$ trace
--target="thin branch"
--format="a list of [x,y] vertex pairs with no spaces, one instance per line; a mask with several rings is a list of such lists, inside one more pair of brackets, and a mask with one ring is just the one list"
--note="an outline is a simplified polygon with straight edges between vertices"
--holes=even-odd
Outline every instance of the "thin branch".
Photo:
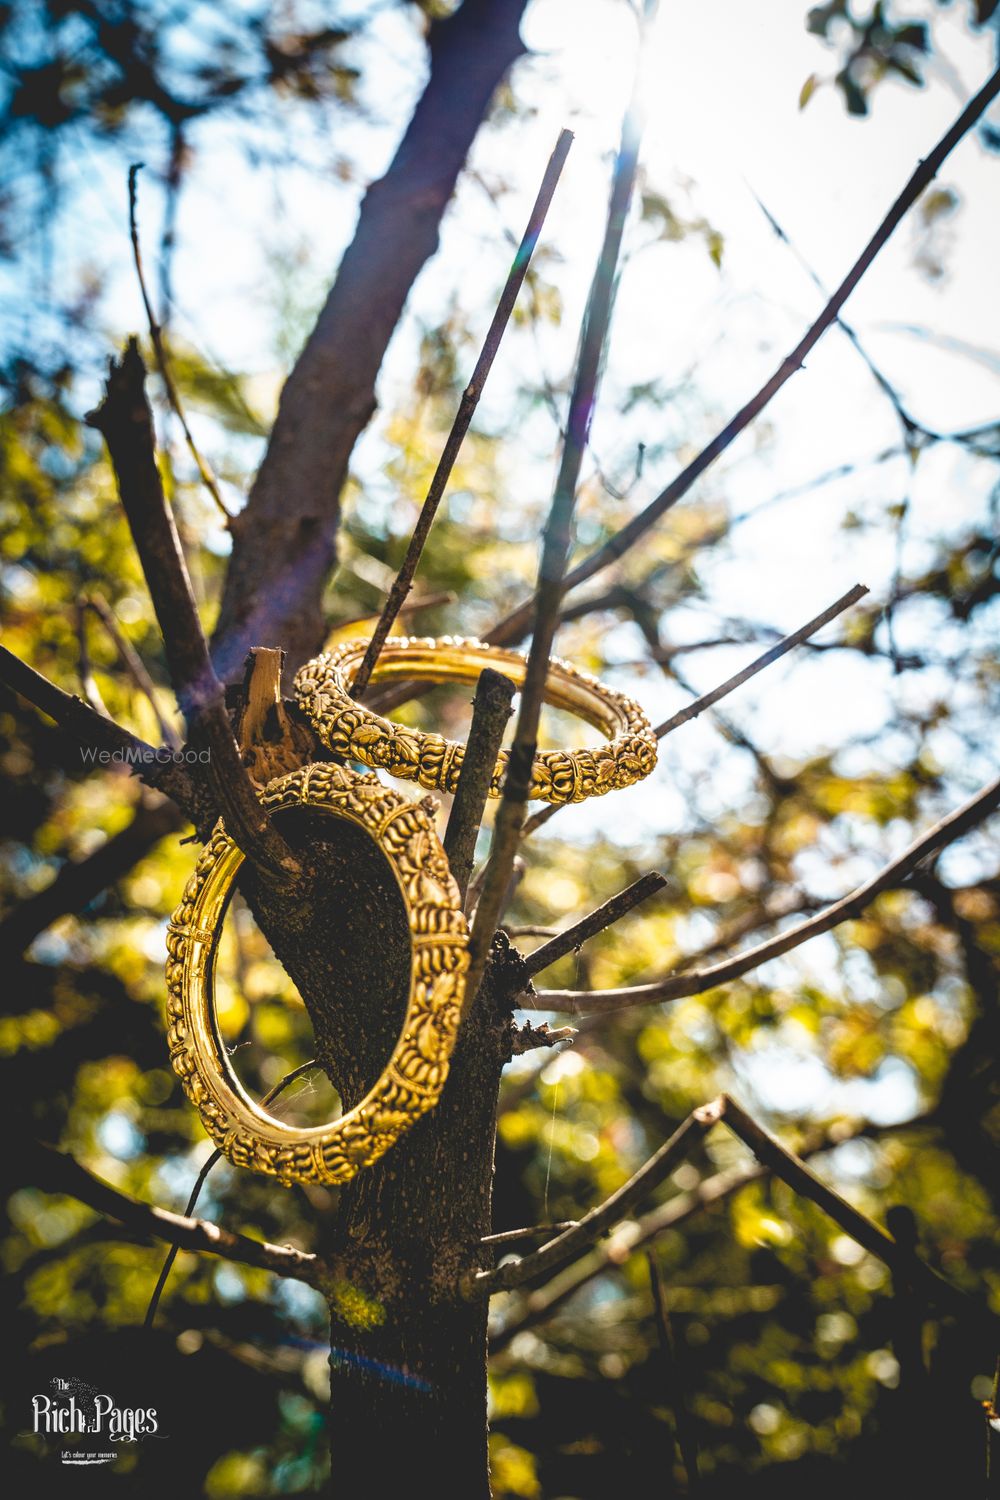
[[489,1245],[493,1246],[519,1242],[526,1239],[543,1237],[575,1227],[577,1221],[560,1221],[549,1224],[542,1224],[499,1232],[482,1237],[479,1242],[483,1246]]
[[720,963],[629,988],[600,991],[538,991],[524,1008],[608,1014],[636,1005],[662,1002],[699,994],[733,980],[854,917],[886,889],[897,888],[920,861],[958,839],[994,812],[1000,803],[1000,781],[999,777],[913,842],[899,857],[882,867],[870,880],[808,919],[766,941]]
[[578,950],[588,939],[620,920],[637,905],[666,886],[668,882],[665,876],[657,872],[649,872],[566,930],[558,934],[524,958],[524,975],[529,979],[570,952]]
[[729,1096],[724,1095],[720,1120],[753,1151],[758,1161],[800,1194],[813,1202],[848,1235],[896,1273],[904,1275],[915,1288],[950,1311],[967,1316],[974,1307],[967,1295],[947,1281],[917,1256],[909,1244],[900,1244],[887,1232],[830,1188],[799,1158],[762,1127]]
[[87,636],[85,603],[79,598],[74,605],[74,621],[78,650],[78,666],[77,673],[84,700],[95,712],[106,718],[111,718],[94,677]]
[[[899,394],[865,349],[855,329],[841,316],[837,316],[836,323],[849,340],[879,388],[893,407],[902,429],[904,442],[911,448],[919,438],[934,442],[942,440],[943,434],[928,428],[913,418],[906,409]],[[754,190],[750,188],[751,195],[776,237],[787,247],[819,293],[826,299],[829,293],[821,278]]]
[[650,1249],[646,1253],[654,1312],[667,1388],[667,1395],[673,1416],[677,1448],[686,1474],[689,1493],[697,1493],[700,1489],[697,1441],[678,1362],[677,1350],[665,1297],[661,1271],[655,1253]]
[[[865,247],[816,320],[768,380],[719,433],[676,478],[670,482],[648,506],[569,572],[565,580],[567,590],[577,587],[623,556],[661,517],[689,492],[696,481],[768,405],[775,395],[803,365],[805,359],[837,317],[842,308],[912,205],[934,178],[947,157],[1000,93],[1000,70],[995,71],[927,156],[922,159]],[[530,627],[535,601],[525,601],[486,636],[487,641],[508,645],[522,638]]]
[[5,648],[0,645],[0,680],[52,719],[76,742],[84,762],[97,768],[111,764],[122,764],[131,769],[148,785],[171,797],[201,830],[209,828],[218,814],[183,765],[164,752],[155,748],[117,723],[98,714],[80,698],[66,693]]
[[660,724],[654,731],[658,739],[664,737],[682,725],[692,720],[809,638],[868,593],[867,585],[857,584],[834,603],[800,628],[784,637],[746,667]]
[[[517,1334],[546,1320],[585,1283],[624,1263],[634,1251],[740,1191],[743,1187],[769,1177],[769,1169],[756,1162],[728,1168],[704,1179],[691,1190],[679,1192],[635,1220],[623,1223],[610,1238],[570,1265],[543,1286],[527,1294],[516,1311],[490,1338],[491,1351],[498,1354]],[[848,1132],[838,1128],[817,1134],[799,1153],[804,1159],[835,1149],[846,1141],[883,1135],[887,1132],[930,1125],[930,1117],[922,1116],[891,1126],[866,1125]]]
[[[702,696],[695,699],[684,708],[655,728],[654,733],[660,739],[694,719],[794,648],[804,642],[869,592],[866,586],[857,584],[833,604],[798,629],[782,638],[745,668]],[[525,824],[522,837],[529,836],[547,823],[559,808],[559,804],[554,804],[535,813]],[[666,668],[670,663],[660,657],[658,664]]]
[[393,584],[352,686],[355,699],[363,697],[380,652],[410,590],[422,552],[463,442],[470,426],[523,282],[573,139],[573,132],[563,128],[550,158],[541,185],[470,381],[463,394],[448,438],[432,478],[403,562]]
[[121,630],[114,612],[100,593],[85,595],[81,603],[97,615],[115,646],[123,665],[137,688],[149,702],[164,742],[173,749],[180,749],[181,741],[174,727],[163,713],[159,705],[156,689],[140,656]]
[[444,849],[464,904],[473,867],[477,839],[506,726],[511,715],[511,703],[516,690],[514,682],[488,667],[480,674],[473,703],[473,713],[460,773],[443,843]]
[[137,176],[144,163],[133,163],[128,170],[129,222],[134,264],[147,319],[150,336],[158,367],[170,405],[180,424],[190,453],[203,484],[228,524],[233,518],[222,498],[216,479],[199,452],[187,421],[169,363],[162,328],[155,315],[145,280],[137,220]]
[[571,1227],[532,1253],[488,1271],[478,1271],[466,1276],[461,1287],[469,1300],[515,1288],[536,1277],[554,1271],[583,1252],[604,1235],[657,1186],[668,1178],[691,1153],[692,1149],[719,1120],[724,1102],[721,1098],[692,1112],[663,1146],[647,1160],[625,1184]]
[[853,1239],[892,1270],[908,1276],[910,1284],[926,1298],[988,1333],[1000,1324],[999,1320],[921,1260],[908,1245],[901,1246],[886,1231],[827,1186],[802,1160],[773,1137],[726,1094],[692,1112],[663,1147],[642,1166],[624,1186],[581,1219],[577,1225],[535,1251],[495,1269],[465,1276],[461,1288],[468,1299],[516,1287],[573,1259],[623,1219],[630,1208],[674,1171],[712,1126],[723,1123],[751,1148],[760,1163],[817,1206]]
[[[500,1328],[490,1333],[490,1353],[498,1356],[521,1332],[545,1322],[586,1283],[620,1267],[639,1249],[718,1203],[722,1203],[750,1184],[768,1176],[768,1169],[755,1162],[749,1166],[729,1167],[701,1181],[692,1190],[676,1193],[635,1220],[627,1220],[607,1239],[542,1286],[526,1294]],[[836,1148],[862,1132],[832,1138],[826,1133],[801,1152],[806,1158]]]
[[[642,118],[639,100],[640,63],[637,57],[632,95],[624,117],[610,195],[604,237],[586,308],[559,469],[543,540],[533,612],[532,636],[514,739],[494,830],[491,850],[470,940],[469,994],[476,994],[512,875],[527,804],[549,662],[565,589],[565,573],[581,466],[594,410],[613,306],[617,267],[626,218],[631,204],[638,163]],[[658,0],[644,0],[645,26],[652,21]]]
[[[167,1253],[145,1315],[143,1327],[147,1329],[153,1327],[157,1309],[180,1247],[174,1243]],[[186,1206],[185,1215],[190,1218],[196,1206],[203,1186],[212,1169],[223,1156],[222,1149],[216,1148],[211,1153],[199,1172]],[[287,1073],[261,1100],[261,1105],[265,1107],[271,1103],[293,1082],[318,1066],[316,1060],[312,1059]]]
[[67,1194],[138,1233],[153,1236],[182,1248],[210,1254],[319,1286],[321,1264],[316,1256],[287,1246],[258,1241],[203,1220],[190,1218],[132,1199],[92,1174],[72,1157],[40,1142],[21,1148],[21,1162],[31,1169],[33,1184],[48,1192]]
[[145,369],[135,339],[130,339],[120,362],[111,360],[104,400],[85,420],[104,435],[115,470],[122,502],[159,622],[173,685],[191,738],[206,737],[210,751],[210,779],[231,835],[250,859],[276,877],[295,880],[300,874],[300,866],[260,806],[242,763],[225,706],[224,690],[211,665],[173,517],[166,504],[156,463],[151,414],[145,391]]

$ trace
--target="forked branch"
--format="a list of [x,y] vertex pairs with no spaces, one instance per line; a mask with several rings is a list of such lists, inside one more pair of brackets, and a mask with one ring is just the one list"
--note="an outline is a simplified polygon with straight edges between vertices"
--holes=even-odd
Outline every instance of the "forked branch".
[[466,1278],[463,1288],[467,1297],[485,1296],[519,1286],[559,1268],[586,1250],[625,1218],[631,1208],[674,1171],[713,1126],[722,1122],[748,1146],[763,1165],[790,1185],[798,1194],[811,1200],[855,1241],[898,1274],[902,1274],[921,1295],[947,1311],[976,1324],[979,1331],[995,1338],[1000,1321],[921,1260],[909,1245],[904,1246],[828,1186],[802,1160],[773,1137],[726,1094],[692,1112],[665,1145],[618,1190],[575,1225],[535,1251],[490,1271],[481,1271]]
[[[747,1185],[770,1176],[769,1169],[758,1161],[726,1168],[702,1180],[694,1188],[676,1193],[636,1219],[625,1220],[612,1234],[538,1288],[527,1293],[490,1338],[491,1353],[499,1353],[517,1334],[546,1320],[583,1285],[607,1271],[623,1264],[634,1252],[710,1208],[729,1199]],[[925,1128],[932,1120],[925,1116],[891,1126],[864,1126],[854,1129],[834,1128],[813,1136],[798,1154],[805,1159],[827,1152],[850,1140],[879,1136],[889,1131]]]

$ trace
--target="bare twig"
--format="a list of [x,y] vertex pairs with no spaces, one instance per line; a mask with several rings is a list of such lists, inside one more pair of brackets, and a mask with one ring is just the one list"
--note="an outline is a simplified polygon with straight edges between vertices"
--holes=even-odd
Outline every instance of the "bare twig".
[[85,596],[81,603],[94,612],[101,621],[113,643],[126,670],[141,693],[145,696],[151,707],[164,742],[173,749],[180,749],[181,741],[174,727],[160,709],[155,687],[141,658],[120,628],[114,613],[104,598],[98,592]]
[[190,453],[203,484],[228,524],[233,518],[223,500],[216,479],[199,452],[187,421],[176,385],[171,371],[162,328],[155,315],[145,280],[137,220],[137,176],[144,163],[133,163],[128,170],[129,222],[134,264],[147,319],[151,342],[170,405],[180,424]]
[[505,729],[511,714],[511,703],[516,690],[514,682],[488,667],[480,674],[473,703],[473,714],[456,791],[443,843],[453,875],[464,903],[473,866],[477,839]]
[[533,1253],[490,1270],[472,1273],[463,1281],[463,1292],[470,1299],[514,1288],[539,1276],[552,1272],[576,1257],[604,1235],[659,1184],[666,1180],[691,1153],[692,1148],[718,1121],[723,1104],[721,1099],[692,1112],[662,1147],[620,1188],[571,1227]]
[[646,1254],[654,1312],[666,1380],[667,1396],[673,1414],[676,1443],[687,1478],[688,1493],[697,1493],[700,1488],[697,1441],[678,1362],[677,1350],[665,1297],[660,1268],[654,1251],[650,1248]]
[[92,1174],[72,1157],[40,1142],[21,1149],[21,1164],[30,1170],[32,1183],[45,1191],[69,1195],[141,1234],[150,1235],[183,1248],[218,1255],[223,1258],[317,1285],[320,1279],[320,1263],[316,1256],[293,1248],[257,1241],[209,1222],[180,1215],[132,1199]]
[[[147,1330],[153,1326],[157,1309],[180,1247],[176,1242],[171,1247],[166,1256],[148,1306],[143,1325]],[[191,1218],[205,1182],[212,1169],[223,1156],[221,1149],[215,1148],[199,1171],[185,1210],[185,1216]],[[265,1107],[271,1103],[293,1082],[317,1066],[317,1060],[313,1059],[288,1072],[263,1098],[260,1104]]]
[[77,744],[85,761],[98,767],[111,763],[128,766],[147,784],[170,796],[201,830],[210,827],[217,814],[200,788],[182,765],[115,722],[98,714],[78,697],[66,693],[0,645],[0,680],[54,720]]
[[651,983],[616,990],[594,991],[538,991],[525,1008],[609,1014],[631,1006],[673,1000],[697,994],[729,982],[861,913],[882,891],[898,887],[919,862],[959,838],[994,812],[1000,803],[1000,781],[999,777],[913,842],[901,855],[881,868],[870,880],[814,915],[770,939],[716,965],[669,976]]
[[[693,1189],[679,1192],[635,1220],[622,1224],[609,1239],[598,1245],[538,1289],[529,1292],[501,1328],[490,1335],[491,1352],[500,1353],[518,1333],[547,1319],[585,1283],[625,1262],[637,1249],[735,1194],[745,1186],[770,1176],[769,1169],[757,1162],[728,1168],[700,1181]],[[815,1135],[800,1153],[804,1159],[835,1149],[846,1141],[930,1125],[930,1117],[924,1116],[889,1126],[866,1125],[849,1131],[839,1127]]]
[[529,979],[571,951],[576,951],[590,938],[620,920],[637,905],[668,885],[667,878],[657,872],[649,872],[585,917],[526,956],[524,963],[524,973]]
[[104,400],[85,420],[105,436],[118,481],[120,496],[151,595],[164,642],[170,676],[191,737],[206,737],[211,754],[210,779],[231,835],[254,863],[287,880],[299,877],[300,867],[260,805],[241,762],[225,706],[224,691],[210,662],[173,518],[166,504],[156,463],[151,414],[145,392],[145,369],[135,340],[130,338],[121,361],[111,361]]
[[[902,429],[904,442],[909,446],[921,438],[933,441],[941,440],[943,435],[928,428],[914,419],[906,409],[899,394],[865,349],[854,327],[838,314],[835,322],[849,340],[872,376],[877,385],[893,407]],[[788,248],[812,283],[826,300],[829,296],[828,289],[803,254],[755,191],[751,188],[751,195],[777,238]]]
[[692,720],[810,637],[868,593],[867,585],[857,584],[834,603],[806,624],[783,638],[743,669],[660,724],[654,731],[658,739],[664,737],[682,725]]
[[524,1240],[543,1237],[575,1227],[576,1221],[559,1221],[548,1225],[543,1224],[499,1232],[481,1238],[480,1244],[493,1246],[519,1242]]
[[86,702],[95,712],[106,718],[111,717],[94,677],[87,636],[85,602],[81,599],[77,599],[73,610],[78,649],[78,675],[81,691]]
[[573,133],[565,128],[561,133],[549,161],[532,211],[470,381],[464,392],[448,438],[431,481],[404,559],[352,685],[352,693],[359,699],[363,696],[380,652],[411,587],[421,554],[462,444],[467,433],[511,315],[573,139]]
[[[577,587],[617,560],[693,487],[695,482],[744,430],[759,415],[788,380],[802,367],[805,359],[838,316],[840,311],[914,202],[934,178],[947,157],[1000,93],[1000,69],[993,73],[926,157],[922,159],[869,241],[816,320],[770,378],[720,432],[648,506],[569,572],[564,583],[567,590]],[[535,601],[526,600],[489,633],[487,641],[508,645],[522,638],[530,627]]]
[[[531,773],[551,651],[565,589],[564,579],[580,472],[596,400],[602,360],[611,319],[617,266],[626,217],[631,203],[641,137],[641,110],[639,104],[639,63],[637,59],[632,96],[624,118],[610,195],[603,243],[586,308],[560,464],[543,541],[533,612],[532,636],[513,745],[494,829],[493,841],[470,940],[470,968],[467,982],[473,995],[481,979],[514,866],[531,783]],[[644,13],[647,25],[656,11],[656,0],[645,0]]]
[[[654,732],[658,740],[694,719],[794,648],[807,640],[824,626],[854,604],[868,592],[867,586],[858,584],[825,610],[805,624],[781,639],[745,668],[702,696],[695,699],[684,708],[655,728]],[[547,823],[558,809],[559,805],[555,804],[541,810],[528,819],[524,826],[523,837],[529,836]]]
[[813,1202],[853,1239],[891,1269],[907,1276],[911,1284],[926,1298],[977,1327],[979,1334],[994,1332],[1000,1321],[921,1260],[908,1245],[900,1246],[886,1231],[827,1186],[802,1160],[773,1137],[726,1094],[690,1114],[671,1138],[615,1193],[581,1219],[577,1225],[531,1253],[494,1269],[465,1276],[462,1291],[470,1299],[521,1285],[568,1262],[612,1229],[652,1188],[672,1174],[698,1141],[716,1124],[723,1123],[748,1145],[762,1165]]

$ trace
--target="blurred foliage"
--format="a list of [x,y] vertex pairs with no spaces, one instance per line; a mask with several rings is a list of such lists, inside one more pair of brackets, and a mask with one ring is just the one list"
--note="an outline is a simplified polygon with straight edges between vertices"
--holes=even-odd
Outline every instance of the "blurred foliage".
[[[1000,1308],[1000,884],[995,847],[979,835],[825,939],[721,990],[596,1025],[584,1018],[572,1050],[519,1057],[507,1071],[498,1136],[496,1228],[576,1217],[623,1182],[691,1108],[729,1086],[794,1147],[830,1133],[817,1169],[877,1219],[901,1202],[915,1213],[925,1255],[955,1282]],[[634,796],[620,828],[609,807],[580,835],[570,808],[531,847],[508,920],[512,931],[562,926],[654,865],[670,873],[667,891],[540,977],[546,985],[624,985],[719,955],[768,928],[767,908],[780,899],[808,912],[857,881],[960,797],[988,756],[998,690],[996,491],[982,515],[956,517],[899,570],[889,610],[866,605],[798,659],[816,673],[835,651],[886,704],[879,731],[793,758],[759,746],[736,699],[683,750],[666,743],[659,778]],[[953,1491],[972,1494],[980,1480],[989,1363],[946,1320],[927,1323],[928,1381],[914,1391],[897,1355],[897,1305],[883,1267],[781,1183],[756,1182],[655,1240],[708,1493],[780,1496],[814,1485],[947,1473]],[[164,1250],[108,1238],[91,1212],[73,1201],[19,1188],[0,1250],[12,1297],[2,1391],[21,1489],[38,1481],[42,1446],[24,1433],[26,1395],[74,1372],[163,1411],[169,1442],[142,1447],[103,1478],[107,1491],[237,1496],[317,1493],[323,1481],[328,1320],[318,1294],[259,1272],[181,1253],[152,1332],[140,1328]],[[82,910],[66,911],[6,966],[0,1073],[10,1129],[52,1139],[124,1191],[180,1211],[209,1147],[166,1062],[162,1020],[163,931],[193,857],[172,833]],[[48,192],[70,130],[126,134],[145,110],[182,132],[214,111],[282,109],[284,97],[341,110],[355,98],[348,26],[331,28],[314,7],[136,6],[3,6],[0,39],[19,52],[2,108],[14,150],[38,156],[22,191]],[[607,1264],[540,1323],[516,1294],[497,1302],[491,1448],[496,1497],[593,1497],[682,1483],[645,1262],[624,1234]],[[173,715],[159,635],[108,471],[81,415],[68,339],[60,359],[8,345],[0,462],[4,644],[74,691],[82,657],[75,606],[83,593],[101,593],[150,672],[162,712]],[[632,692],[665,685],[683,703],[687,655],[746,659],[775,635],[766,618],[733,618],[713,595],[704,554],[738,552],[740,523],[711,486],[658,527],[561,631],[559,651]],[[475,633],[522,596],[535,567],[541,496],[524,492],[509,453],[511,434],[562,399],[532,373],[532,340],[561,317],[558,261],[538,257],[517,336],[525,370],[508,423],[479,422],[464,449],[420,571],[421,591],[451,590],[459,602],[422,613],[420,631]],[[339,568],[326,600],[331,625],[376,611],[396,567],[475,352],[470,310],[458,289],[443,318],[421,330],[412,394],[388,415],[380,474],[351,479]],[[139,815],[138,789],[125,777],[75,762],[50,724],[6,694],[0,701],[4,838],[0,893],[10,913]],[[220,1028],[247,1089],[261,1094],[311,1053],[303,1006],[240,902],[228,918],[219,974]],[[212,438],[212,461],[234,496],[246,489],[268,418],[251,378],[220,369],[192,344],[174,345],[177,384]],[[838,85],[857,114],[884,76],[917,83],[932,33],[881,5],[863,13],[841,3],[812,10],[810,28],[845,51]],[[198,1212],[277,1242],[321,1249],[337,1193],[316,1187],[285,1192],[223,1163],[211,1172]],[[225,561],[214,512],[167,446],[163,460],[207,625],[211,623]],[[91,677],[110,714],[153,741],[157,722],[96,620],[85,637]],[[723,243],[708,221],[650,187],[642,205],[645,236],[692,237],[719,264]],[[655,1197],[661,1202],[749,1158],[721,1131]],[[581,497],[580,534],[593,546],[620,524],[621,492],[595,472]],[[458,735],[468,714],[467,694],[433,694],[405,711]],[[303,1121],[330,1115],[333,1091],[312,1075],[279,1106]],[[844,532],[895,534],[906,507],[844,514]],[[669,394],[649,383],[624,394],[623,409],[659,410]],[[551,713],[542,727],[549,739],[579,743],[580,728]],[[996,442],[981,432],[976,453],[995,483]],[[304,309],[292,268],[274,303]],[[689,435],[646,458],[689,457]],[[65,326],[94,339],[84,302]],[[32,205],[8,203],[12,240]]]
[[[897,5],[894,0],[877,0],[869,6],[852,4],[850,0],[832,0],[809,9],[807,28],[830,44],[839,55],[842,64],[832,80],[840,93],[850,115],[867,116],[874,93],[889,78],[919,87],[925,80],[925,71],[935,48],[934,28],[935,12],[956,8],[956,0],[937,0],[920,8],[926,14],[914,14],[917,5]],[[965,10],[967,23],[974,28],[997,27],[998,0],[958,0],[958,7]],[[805,82],[799,99],[803,108],[824,79],[815,72]],[[998,148],[1000,141],[992,127],[982,126],[979,133],[986,144]]]

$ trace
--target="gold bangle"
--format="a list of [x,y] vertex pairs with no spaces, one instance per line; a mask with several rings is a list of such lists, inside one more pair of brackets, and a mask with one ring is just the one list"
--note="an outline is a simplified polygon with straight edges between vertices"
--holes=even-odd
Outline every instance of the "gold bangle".
[[269,811],[307,805],[359,825],[372,836],[387,859],[401,891],[408,918],[412,956],[409,996],[401,1035],[385,1071],[362,1101],[332,1124],[301,1128],[272,1118],[244,1090],[233,1071],[216,1027],[213,978],[221,925],[243,855],[220,821],[202,853],[167,930],[167,1030],[171,1062],[210,1136],[232,1163],[280,1178],[281,1182],[341,1183],[378,1159],[418,1117],[436,1105],[445,1081],[458,1027],[468,965],[467,928],[459,894],[428,810],[380,784],[375,776],[324,763],[304,767],[269,783],[261,797]]
[[[295,679],[295,696],[323,744],[332,752],[429,788],[455,793],[464,756],[464,745],[389,720],[352,701],[349,690],[368,643],[354,638],[302,666]],[[639,782],[655,768],[658,746],[647,717],[637,703],[561,659],[550,659],[544,701],[577,715],[606,735],[609,742],[597,749],[538,751],[533,764],[530,797],[552,803],[576,802]],[[393,638],[386,640],[371,679],[474,683],[485,666],[491,666],[522,686],[528,658],[521,653],[473,640],[447,638]],[[510,753],[500,751],[491,782],[490,795],[499,797]]]

